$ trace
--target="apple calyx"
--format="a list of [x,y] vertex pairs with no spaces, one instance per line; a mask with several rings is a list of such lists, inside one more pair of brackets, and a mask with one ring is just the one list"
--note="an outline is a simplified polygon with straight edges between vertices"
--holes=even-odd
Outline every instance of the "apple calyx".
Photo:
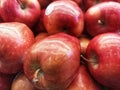
[[26,7],[26,3],[21,1],[22,0],[17,0],[17,1],[22,9],[25,9]]
[[98,24],[102,26],[106,25],[105,24],[105,21],[103,20],[98,20]]

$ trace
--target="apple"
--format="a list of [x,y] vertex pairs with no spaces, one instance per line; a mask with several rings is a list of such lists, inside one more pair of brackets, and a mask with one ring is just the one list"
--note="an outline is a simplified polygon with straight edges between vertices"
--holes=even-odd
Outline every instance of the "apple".
[[38,34],[35,38],[35,42],[42,40],[48,36],[49,36],[47,32],[42,32]]
[[39,0],[1,0],[0,3],[0,14],[4,22],[20,22],[24,23],[30,27],[32,27],[38,18],[39,18],[41,9],[40,10],[40,5],[38,1]]
[[108,87],[113,88],[119,88],[120,86],[120,71],[119,73],[120,67],[120,35],[116,33],[103,33],[105,34],[100,34],[96,36],[89,42],[86,53],[86,59],[88,60],[87,64],[90,72],[91,74],[94,78],[96,80],[101,84]]
[[[39,90],[35,88],[32,84],[27,78],[24,74],[23,72],[19,72],[14,79],[11,85],[11,90]],[[9,88],[9,90],[10,90],[10,89]]]
[[35,43],[28,49],[24,56],[24,62],[23,66],[24,72],[27,77],[33,84],[36,87],[42,90],[66,90],[66,89],[73,80],[77,72],[80,65],[80,50],[79,39],[78,39],[75,37],[65,33],[56,33],[58,34],[51,35],[47,37],[42,40]]
[[15,75],[12,75],[0,73],[0,90],[10,90],[12,84],[13,78],[14,80]]
[[120,7],[120,3],[111,1],[107,2],[103,2],[95,5],[88,9],[85,14],[85,27],[90,35],[93,36],[104,33],[109,32],[114,32],[119,33],[120,31],[120,11],[119,13]]
[[33,27],[33,29],[32,29],[35,34],[36,35],[42,32],[47,32],[45,27],[44,24],[43,20],[45,11],[45,9],[42,9],[41,12],[40,16],[39,17],[39,18],[36,23]]
[[8,74],[13,74],[18,72],[22,69],[22,65],[23,63],[22,58],[24,54],[23,54],[34,42],[34,35],[30,28],[25,24],[18,22],[7,22],[9,23],[5,22],[7,23],[0,23],[0,44],[1,42],[0,47],[0,72]]
[[79,68],[77,75],[73,81],[70,85],[66,90],[102,90],[102,87],[93,79],[89,73],[89,72],[86,66],[85,65],[81,65]]
[[53,34],[61,32],[65,32],[71,35],[73,35],[77,37],[80,36],[83,30],[84,26],[84,15],[81,9],[74,1],[68,0],[56,0],[58,1],[54,1],[48,5],[45,11],[44,20],[44,24],[49,35],[50,33],[50,35]]
[[45,9],[52,1],[53,0],[38,0],[40,5],[41,5],[41,9]]

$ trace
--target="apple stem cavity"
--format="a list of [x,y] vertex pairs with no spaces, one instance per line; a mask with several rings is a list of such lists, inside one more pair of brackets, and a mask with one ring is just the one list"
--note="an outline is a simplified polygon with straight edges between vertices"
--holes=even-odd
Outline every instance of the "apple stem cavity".
[[81,58],[86,61],[90,63],[94,63],[97,64],[98,63],[97,58],[96,56],[93,56],[90,60],[85,57],[86,56],[80,55]]
[[80,54],[81,58],[83,58],[83,60],[84,60],[88,63],[92,63],[90,64],[94,66],[94,68],[95,70],[98,66],[98,60],[96,55],[94,55],[89,59],[88,59],[82,55],[81,56]]
[[92,61],[87,59],[87,58],[82,55],[79,56],[84,60],[88,62],[92,62]]
[[17,1],[20,5],[21,8],[24,9],[26,8],[25,2],[24,4],[21,0],[17,0]]

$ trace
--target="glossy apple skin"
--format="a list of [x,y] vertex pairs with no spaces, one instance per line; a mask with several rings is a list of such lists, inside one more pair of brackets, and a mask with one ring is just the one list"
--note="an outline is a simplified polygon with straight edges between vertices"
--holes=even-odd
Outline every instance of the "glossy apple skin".
[[12,22],[17,21],[15,22],[20,22],[24,23],[30,27],[32,27],[38,18],[39,18],[40,12],[41,11],[39,2],[36,0],[1,0],[0,3],[1,4],[0,7],[0,14],[4,22]]
[[22,64],[23,64],[22,58],[24,54],[23,54],[34,42],[34,37],[33,33],[25,24],[17,22],[9,22],[11,23],[7,22],[9,23],[0,23],[0,44],[1,42],[0,47],[0,72],[7,73],[7,74],[11,74],[19,72],[22,68]]
[[83,0],[83,6],[85,11],[91,7],[102,2],[106,2],[111,1],[120,2],[120,0]]
[[10,90],[12,84],[13,78],[14,80],[15,75],[12,75],[0,73],[0,90]]
[[47,32],[41,32],[43,33],[39,33],[36,37],[35,35],[35,42],[42,40],[48,36],[49,36]]
[[79,68],[78,72],[75,78],[71,84],[69,85],[68,89],[65,90],[102,90],[102,87],[96,82],[94,80],[89,73],[89,72],[86,66],[85,65],[81,65]]
[[23,72],[19,72],[13,80],[11,86],[11,90],[39,90],[35,88],[32,84],[27,78],[24,74]]
[[80,56],[79,58],[80,53],[80,49],[79,40],[76,38],[70,35],[63,33],[56,33],[58,34],[51,35],[44,39],[39,42],[37,42],[27,51],[25,56],[24,59],[24,70],[25,74],[32,83],[38,88],[42,90],[65,90],[72,81],[80,65]]
[[91,36],[93,36],[104,33],[109,32],[114,32],[119,33],[120,29],[120,11],[119,13],[120,7],[120,3],[116,2],[109,1],[111,2],[103,2],[99,4],[95,5],[87,10],[85,14],[85,26],[88,32]]
[[120,86],[120,71],[119,73],[120,65],[120,35],[115,33],[106,33],[98,35],[91,40],[88,46],[87,51],[87,59],[89,60],[88,63],[89,72],[90,71],[92,76],[100,83],[105,86],[113,88],[116,87],[116,88],[120,87],[119,84]]
[[45,26],[47,31],[50,35],[53,34],[60,32],[65,32],[72,35],[77,36],[77,37],[80,36],[83,30],[84,24],[84,17],[83,13],[81,9],[74,1],[68,0],[57,0],[59,1],[54,1],[50,4],[47,7],[45,11],[44,20],[44,24]]

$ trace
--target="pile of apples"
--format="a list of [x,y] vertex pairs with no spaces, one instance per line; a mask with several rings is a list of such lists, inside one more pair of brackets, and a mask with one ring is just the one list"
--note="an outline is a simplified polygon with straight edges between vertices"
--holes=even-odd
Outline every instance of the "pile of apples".
[[0,90],[120,90],[120,34],[120,0],[0,0]]

